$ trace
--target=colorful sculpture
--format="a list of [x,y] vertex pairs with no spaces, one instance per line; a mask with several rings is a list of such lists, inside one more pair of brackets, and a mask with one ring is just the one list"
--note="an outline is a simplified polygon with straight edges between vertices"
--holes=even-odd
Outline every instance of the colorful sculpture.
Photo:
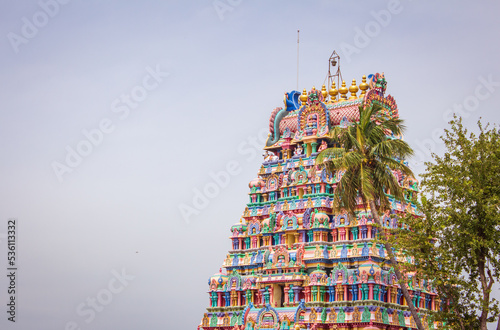
[[[257,178],[250,182],[250,200],[245,209],[241,221],[231,227],[232,247],[220,272],[209,279],[209,306],[198,329],[238,329],[242,330],[275,329],[388,329],[416,328],[383,245],[375,242],[377,230],[372,221],[370,211],[360,204],[355,216],[332,209],[332,199],[334,190],[343,173],[339,172],[332,175],[319,168],[315,162],[318,152],[327,148],[328,132],[337,125],[346,125],[359,119],[358,106],[375,102],[383,106],[390,117],[399,117],[395,100],[390,96],[385,96],[386,83],[384,75],[374,74],[370,90],[364,75],[359,88],[354,84],[348,89],[343,81],[341,90],[335,90],[335,83],[328,93],[324,85],[320,92],[314,88],[308,93],[304,90],[300,98],[302,105],[298,106],[299,91],[285,95],[286,110],[278,108],[272,112],[270,122],[270,135],[265,147],[265,158]],[[436,328],[429,311],[438,309],[440,302],[430,284],[416,278],[413,274],[407,274],[410,292],[428,330]],[[416,208],[410,200],[400,201],[393,199],[391,209],[381,216],[385,227],[392,228],[404,226],[398,219],[402,213],[415,213]],[[419,190],[415,178],[404,178],[395,172],[401,186],[406,188],[408,198]],[[410,258],[397,251],[398,258]],[[352,95],[347,99],[348,90]]]

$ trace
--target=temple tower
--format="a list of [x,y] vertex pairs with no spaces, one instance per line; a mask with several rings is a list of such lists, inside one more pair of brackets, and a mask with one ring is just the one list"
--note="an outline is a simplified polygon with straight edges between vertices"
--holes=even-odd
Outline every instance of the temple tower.
[[[378,230],[374,224],[370,210],[360,204],[355,216],[333,209],[333,196],[335,188],[343,173],[329,174],[316,166],[316,155],[332,143],[327,136],[334,126],[345,126],[359,119],[358,107],[375,101],[383,106],[388,116],[399,117],[398,110],[393,96],[385,95],[386,83],[383,73],[367,77],[363,76],[359,87],[354,79],[348,88],[344,80],[337,91],[334,80],[329,91],[325,88],[285,94],[284,107],[272,110],[269,126],[269,136],[264,148],[265,158],[256,178],[250,182],[249,201],[239,222],[231,227],[231,246],[221,270],[209,279],[208,286],[209,306],[198,328],[203,330],[216,329],[346,329],[416,329],[383,245],[374,241]],[[439,302],[429,284],[407,273],[410,293],[426,327],[432,330],[435,326],[428,316],[429,311],[439,308]],[[384,227],[391,228],[405,226],[398,220],[403,213],[415,213],[416,209],[409,199],[404,201],[390,199],[392,206],[382,217]],[[408,196],[418,193],[417,180],[394,173]],[[399,259],[411,257],[395,252]]]

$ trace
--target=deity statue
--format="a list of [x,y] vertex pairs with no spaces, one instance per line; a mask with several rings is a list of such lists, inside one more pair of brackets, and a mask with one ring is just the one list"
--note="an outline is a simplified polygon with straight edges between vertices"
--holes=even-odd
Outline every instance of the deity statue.
[[276,161],[280,158],[273,152],[271,151],[264,151],[263,155],[264,159],[264,161]]
[[327,149],[327,144],[325,140],[323,140],[319,148],[318,149],[319,153],[320,152],[324,150]]
[[294,155],[301,155],[303,152],[303,147],[299,144],[294,151]]

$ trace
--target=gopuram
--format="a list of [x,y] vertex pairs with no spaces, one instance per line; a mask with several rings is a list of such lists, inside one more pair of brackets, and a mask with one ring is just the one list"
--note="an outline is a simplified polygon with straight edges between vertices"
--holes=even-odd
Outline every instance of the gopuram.
[[[374,225],[369,208],[360,204],[354,217],[343,210],[335,211],[332,202],[336,185],[343,173],[330,174],[318,167],[315,161],[317,154],[332,144],[328,137],[329,131],[336,126],[345,126],[359,119],[358,107],[373,102],[381,104],[390,116],[399,117],[398,110],[394,97],[385,94],[386,82],[383,74],[363,76],[359,87],[354,79],[348,88],[344,80],[337,91],[334,81],[329,90],[325,88],[285,94],[284,107],[272,110],[269,124],[269,137],[264,148],[264,160],[256,178],[249,183],[249,201],[239,222],[231,227],[231,248],[220,271],[208,280],[209,307],[197,329],[201,330],[314,329],[394,329],[403,330],[416,328],[383,245],[374,241],[378,228]],[[406,273],[409,292],[427,330],[437,328],[429,316],[429,311],[439,309],[440,302],[430,284]],[[392,205],[390,210],[381,216],[384,226],[391,228],[405,226],[397,220],[404,213],[416,214],[416,207],[410,200],[400,201],[389,197]],[[409,197],[418,193],[417,180],[394,173]],[[398,260],[411,260],[411,257],[395,251]]]

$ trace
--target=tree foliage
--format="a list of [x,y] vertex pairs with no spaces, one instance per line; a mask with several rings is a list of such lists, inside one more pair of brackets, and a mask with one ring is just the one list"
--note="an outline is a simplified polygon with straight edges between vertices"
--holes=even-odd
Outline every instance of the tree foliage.
[[409,217],[405,220],[412,230],[398,232],[398,238],[392,242],[415,257],[417,265],[405,265],[415,269],[420,277],[433,283],[443,301],[442,308],[436,315],[437,319],[443,321],[448,329],[476,329],[487,330],[487,322],[498,322],[497,329],[500,329],[499,308],[498,301],[492,298],[491,291],[494,283],[499,281],[500,273],[500,135],[498,129],[485,126],[478,122],[479,131],[478,135],[471,133],[464,127],[460,118],[455,117],[442,138],[446,148],[443,156],[433,155],[433,161],[426,163],[426,170],[422,182],[423,193],[420,207],[424,217]]

